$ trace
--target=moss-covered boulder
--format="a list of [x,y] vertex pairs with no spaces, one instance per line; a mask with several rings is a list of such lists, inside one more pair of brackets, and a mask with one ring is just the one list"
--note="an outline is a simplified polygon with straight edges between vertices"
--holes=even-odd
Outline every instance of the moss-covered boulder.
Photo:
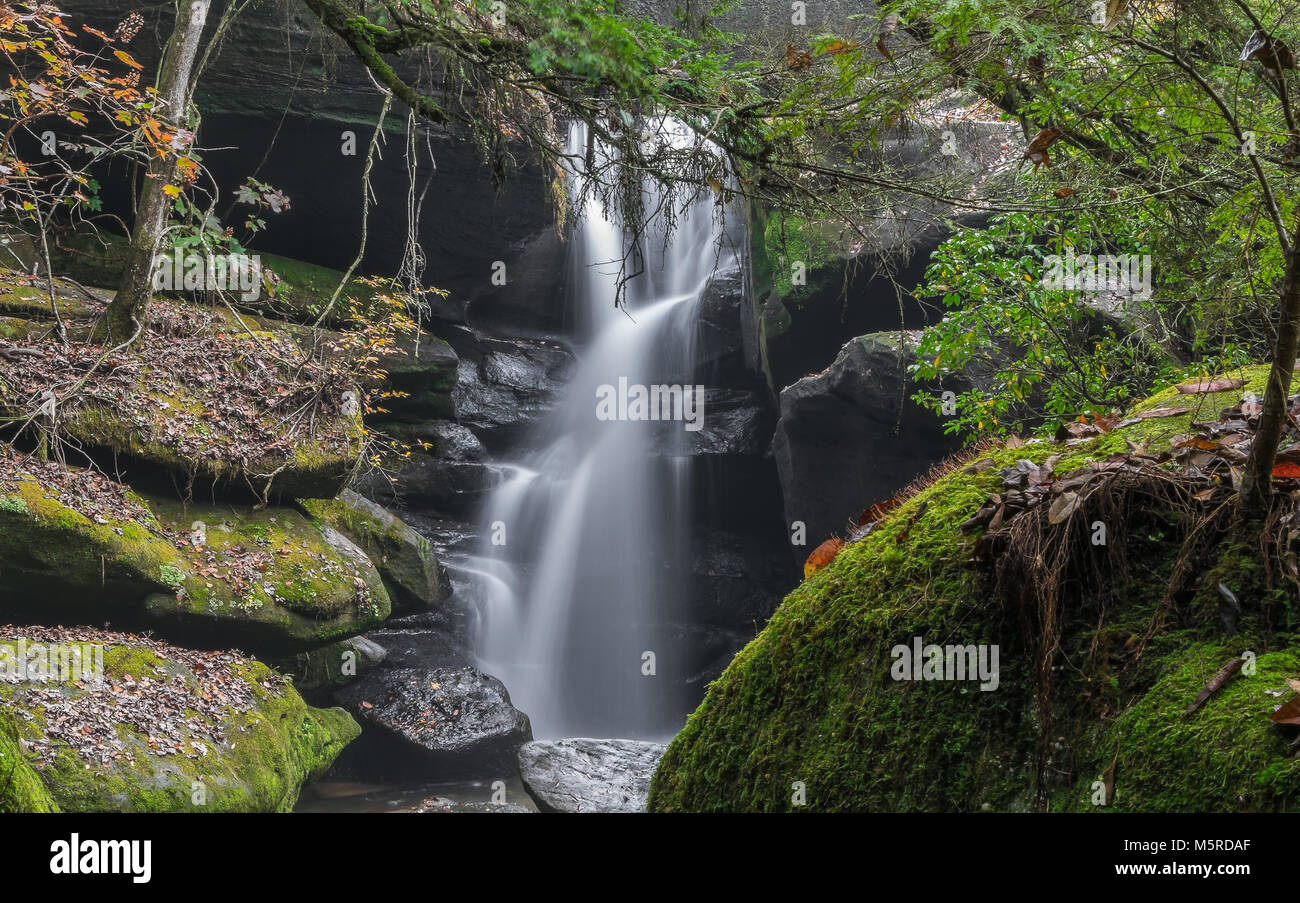
[[263,664],[234,652],[194,652],[127,635],[90,629],[0,628],[0,648],[25,642],[27,661],[33,662],[32,646],[101,648],[102,678],[90,675],[89,654],[76,675],[51,672],[0,681],[0,769],[17,766],[7,789],[0,781],[0,811],[141,811],[280,812],[292,809],[302,785],[328,768],[344,746],[359,735],[359,725],[343,710],[309,708],[290,684]]
[[129,492],[96,473],[0,457],[0,609],[13,618],[32,621],[92,620],[155,626],[170,635],[226,636],[267,654],[317,646],[365,631],[387,619],[392,607],[382,580],[365,553],[335,529],[316,525],[293,508],[190,504]]
[[448,576],[435,555],[429,542],[414,529],[380,506],[350,490],[344,490],[336,500],[307,500],[302,503],[304,510],[321,525],[332,527],[356,543],[367,554],[382,576],[396,610],[414,610],[439,604],[450,595],[451,589]]
[[[1265,369],[1250,368],[1246,386],[1209,394],[1162,393],[1136,409],[1149,415],[1097,437],[1009,444],[949,465],[789,595],[761,634],[737,655],[669,748],[656,773],[648,802],[651,811],[902,811],[1041,810],[1215,811],[1300,809],[1300,766],[1285,730],[1272,725],[1268,714],[1290,696],[1283,678],[1300,676],[1296,587],[1265,570],[1256,547],[1225,532],[1211,539],[1188,535],[1202,513],[1232,496],[1227,488],[1172,504],[1113,494],[1132,503],[1101,516],[1109,531],[1098,544],[1095,519],[1057,521],[1043,533],[1038,555],[1048,557],[1068,539],[1071,554],[1059,604],[1048,611],[1012,602],[975,561],[989,552],[982,528],[962,527],[992,495],[1009,491],[1003,468],[1055,459],[1055,474],[1066,475],[1099,461],[1124,470],[1111,456],[1135,448],[1156,454],[1251,391],[1262,395]],[[915,679],[916,671],[895,668],[918,639],[926,645],[998,648],[996,690],[969,679]],[[1192,714],[1186,710],[1222,666],[1245,656],[1242,672]],[[1243,609],[1230,638],[1221,619],[1219,583],[1232,590]],[[1019,599],[1043,598],[1039,586],[1020,586]],[[1049,522],[1047,511],[1026,524]]]

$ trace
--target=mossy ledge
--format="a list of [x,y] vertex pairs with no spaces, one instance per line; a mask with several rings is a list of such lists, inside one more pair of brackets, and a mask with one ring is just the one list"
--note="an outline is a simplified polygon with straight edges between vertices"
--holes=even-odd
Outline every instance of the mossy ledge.
[[[1044,730],[1036,666],[1019,617],[995,597],[985,576],[970,564],[978,535],[960,527],[1002,484],[998,469],[1023,458],[1039,463],[1059,453],[1056,473],[1063,474],[1126,448],[1126,439],[1159,452],[1194,419],[1211,419],[1249,390],[1261,394],[1266,368],[1247,368],[1244,389],[1172,399],[1172,389],[1137,407],[1192,407],[1192,413],[1148,419],[1074,446],[1041,441],[980,452],[994,467],[951,466],[887,517],[865,540],[846,546],[832,563],[791,592],[762,633],[737,655],[670,746],[652,781],[649,811],[1292,811],[1300,809],[1300,763],[1285,731],[1270,724],[1269,713],[1289,695],[1284,678],[1300,676],[1296,587],[1271,581],[1252,546],[1225,536],[1204,552],[1195,591],[1179,596],[1139,657],[1131,654],[1165,595],[1187,525],[1185,514],[1155,510],[1132,513],[1123,531],[1128,566],[1122,574],[1097,570],[1113,581],[1104,612],[1077,593],[1064,608],[1051,689],[1051,722]],[[988,693],[970,681],[894,681],[891,650],[916,638],[935,644],[999,644],[1000,686]],[[1222,665],[1249,651],[1254,663],[1191,716],[1185,710]],[[1217,584],[1230,586],[1244,606],[1236,637],[1226,638],[1218,614]],[[1097,569],[1105,568],[1105,550],[1095,549]]]
[[[190,504],[132,493],[128,496],[138,507],[136,520],[94,519],[60,501],[60,487],[21,473],[15,484],[0,493],[0,559],[6,566],[0,589],[0,610],[26,620],[85,620],[146,625],[165,630],[169,636],[190,634],[236,640],[264,654],[306,649],[357,634],[383,623],[391,612],[391,600],[379,574],[364,553],[334,529],[314,525],[294,508]],[[204,535],[197,545],[190,537],[199,525]]]
[[[346,745],[361,733],[358,725],[343,709],[318,709],[308,706],[297,692],[262,663],[234,655],[203,654],[217,663],[197,672],[190,656],[174,648],[117,635],[117,641],[103,645],[104,685],[98,688],[83,683],[0,683],[0,812],[81,811],[183,812],[287,812],[295,805],[302,785],[323,773]],[[206,711],[160,712],[177,729],[180,739],[172,746],[128,723],[112,724],[121,748],[85,756],[61,739],[51,739],[45,727],[49,705],[59,705],[59,717],[76,719],[92,694],[121,696],[124,683],[147,678],[159,685],[179,686],[189,693],[213,695],[237,682],[247,705],[209,706]],[[62,642],[82,642],[73,629]],[[213,670],[220,671],[221,682],[213,683]],[[13,641],[12,627],[4,642]]]

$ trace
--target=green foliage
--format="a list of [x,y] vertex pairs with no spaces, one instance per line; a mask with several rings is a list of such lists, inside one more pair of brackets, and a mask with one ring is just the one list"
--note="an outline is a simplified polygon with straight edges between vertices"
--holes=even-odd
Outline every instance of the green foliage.
[[[1178,248],[1157,237],[1158,216],[1142,210],[1120,213],[1079,209],[1043,216],[1020,213],[998,215],[984,228],[961,228],[935,252],[921,291],[940,300],[946,311],[942,321],[924,332],[912,374],[925,380],[964,370],[980,375],[975,387],[958,395],[945,419],[946,431],[968,437],[1051,429],[1088,411],[1108,412],[1182,378],[1241,365],[1263,351],[1247,330],[1233,330],[1221,295],[1203,301],[1183,294],[1192,278]],[[1053,260],[1085,254],[1149,258],[1153,272],[1150,299],[1083,290],[1060,290],[1047,281]],[[916,399],[931,410],[942,411],[946,402],[937,394],[920,393]]]

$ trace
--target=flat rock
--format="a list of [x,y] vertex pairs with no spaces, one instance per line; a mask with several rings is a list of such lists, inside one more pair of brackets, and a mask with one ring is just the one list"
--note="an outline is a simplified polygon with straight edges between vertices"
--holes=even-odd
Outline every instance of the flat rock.
[[658,762],[665,752],[665,744],[635,740],[573,738],[526,743],[519,751],[519,766],[525,787],[543,811],[562,812],[606,812],[631,813],[644,812],[651,779]]

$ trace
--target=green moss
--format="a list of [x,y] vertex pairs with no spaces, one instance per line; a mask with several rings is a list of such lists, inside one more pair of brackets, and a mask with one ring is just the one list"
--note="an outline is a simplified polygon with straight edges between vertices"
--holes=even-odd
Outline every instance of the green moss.
[[[295,509],[223,505],[219,509],[154,498],[149,503],[158,520],[178,532],[188,532],[196,521],[204,524],[206,546],[182,554],[186,578],[178,599],[154,598],[148,607],[158,614],[177,607],[192,616],[239,621],[296,645],[316,645],[363,632],[381,623],[391,612],[391,599],[373,564],[357,549],[319,529]],[[231,584],[227,562],[244,560],[256,555],[268,565],[262,577],[242,588]]]
[[348,489],[337,500],[305,500],[299,505],[320,524],[333,528],[349,538],[368,554],[381,574],[396,607],[405,610],[428,607],[443,600],[450,592],[448,580],[428,541],[416,531],[386,510]]
[[47,791],[37,771],[21,752],[19,736],[16,720],[10,712],[0,709],[0,813],[41,813],[58,812],[59,808]]
[[[247,713],[227,706],[220,718],[224,742],[200,741],[207,750],[205,755],[160,754],[151,746],[149,737],[121,724],[117,732],[129,754],[91,767],[73,749],[57,743],[52,760],[38,769],[23,758],[26,797],[12,799],[12,811],[46,811],[55,804],[64,811],[136,811],[283,812],[292,809],[302,784],[320,775],[361,731],[355,721],[341,709],[320,710],[307,706],[293,688],[278,681],[267,666],[252,660],[234,666],[234,677],[247,685],[257,702]],[[141,647],[111,646],[105,651],[105,676],[116,681],[126,676],[180,679],[193,688],[197,682],[190,668]],[[20,688],[0,684],[0,764],[14,744],[6,739],[3,711],[30,705]],[[18,722],[11,736],[42,737],[43,709],[26,708],[31,720]],[[182,723],[183,748],[196,736]],[[9,804],[11,795],[0,791],[0,809]],[[69,688],[72,699],[85,690]],[[208,717],[188,711],[188,719]]]
[[[1201,808],[1300,808],[1299,788],[1265,717],[1268,704],[1259,691],[1291,665],[1287,628],[1295,591],[1265,590],[1259,570],[1232,541],[1206,551],[1203,566],[1247,600],[1239,646],[1211,639],[1220,633],[1212,585],[1175,613],[1176,623],[1156,635],[1136,667],[1123,667],[1127,651],[1148,628],[1167,587],[1186,522],[1169,511],[1134,516],[1126,531],[1127,573],[1112,572],[1104,548],[1083,551],[1097,556],[1094,573],[1114,575],[1103,618],[1094,599],[1075,599],[1061,611],[1061,648],[1053,674],[1050,735],[1042,736],[1036,659],[1017,612],[1005,608],[970,562],[978,534],[959,529],[989,495],[1002,490],[998,469],[1024,457],[1037,463],[1059,453],[1058,475],[1109,455],[1137,433],[1153,446],[1186,429],[1193,415],[1148,420],[1073,447],[1042,441],[987,452],[992,468],[955,468],[895,510],[863,541],[847,546],[832,563],[790,593],[761,634],[736,656],[666,752],[653,780],[649,806],[655,811],[873,811],[1077,808],[1123,744],[1117,794],[1132,809],[1173,809],[1190,760],[1215,772],[1191,782]],[[974,682],[892,680],[892,649],[915,639],[941,644],[998,644],[1001,683],[995,692],[981,692]],[[1261,683],[1243,683],[1176,731],[1169,727],[1222,662],[1246,648],[1260,654]],[[1203,402],[1214,415],[1241,395],[1235,390]],[[1236,734],[1212,720],[1225,711],[1243,719]],[[1166,732],[1159,743],[1144,738],[1157,727]],[[796,806],[796,782],[802,782],[805,806]],[[1167,396],[1140,407],[1166,406]]]
[[[315,323],[344,277],[342,271],[272,254],[261,254],[263,265],[270,268],[280,279],[273,298],[265,295],[253,304],[266,313],[297,323]],[[326,319],[326,325],[336,327],[343,325],[347,311],[346,298],[351,296],[359,302],[363,311],[369,310],[375,293],[370,287],[354,282],[345,287],[334,309]]]
[[[366,442],[360,419],[339,415],[327,426],[338,431],[346,441],[336,448],[303,437],[288,451],[270,453],[247,460],[230,453],[218,444],[210,446],[215,453],[197,456],[187,449],[186,441],[210,432],[200,417],[206,407],[202,400],[190,394],[184,386],[172,382],[174,391],[157,401],[165,401],[172,412],[191,414],[191,418],[168,418],[169,429],[155,424],[141,424],[124,416],[120,408],[92,400],[75,408],[65,422],[65,433],[89,447],[112,449],[116,454],[138,458],[185,477],[201,476],[218,483],[264,484],[261,474],[276,473],[272,486],[276,492],[299,497],[331,497],[344,487]],[[138,377],[137,392],[148,395],[146,375]],[[176,424],[189,424],[195,433],[176,432]]]
[[[254,647],[276,650],[314,646],[362,632],[381,623],[391,612],[391,599],[377,571],[359,550],[315,527],[294,508],[190,505],[133,495],[151,511],[144,524],[105,518],[99,524],[57,500],[57,487],[44,487],[26,475],[0,511],[0,561],[5,562],[4,580],[0,582],[0,610],[41,600],[42,611],[95,617],[150,617],[160,624],[199,620],[245,633]],[[236,585],[231,569],[255,556],[266,567],[255,580]],[[196,521],[206,523],[207,545],[199,551],[171,538],[187,535]]]
[[1300,674],[1300,658],[1291,653],[1265,653],[1254,660],[1254,674],[1237,676],[1190,717],[1184,711],[1216,672],[1243,651],[1240,642],[1189,642],[1160,662],[1161,679],[1101,732],[1093,744],[1092,769],[1085,769],[1072,795],[1062,795],[1058,802],[1060,809],[1082,811],[1094,808],[1095,782],[1103,779],[1111,763],[1115,763],[1115,790],[1108,811],[1222,812],[1300,809],[1300,758],[1294,757],[1290,739],[1269,720],[1281,697],[1290,695],[1284,680]]

